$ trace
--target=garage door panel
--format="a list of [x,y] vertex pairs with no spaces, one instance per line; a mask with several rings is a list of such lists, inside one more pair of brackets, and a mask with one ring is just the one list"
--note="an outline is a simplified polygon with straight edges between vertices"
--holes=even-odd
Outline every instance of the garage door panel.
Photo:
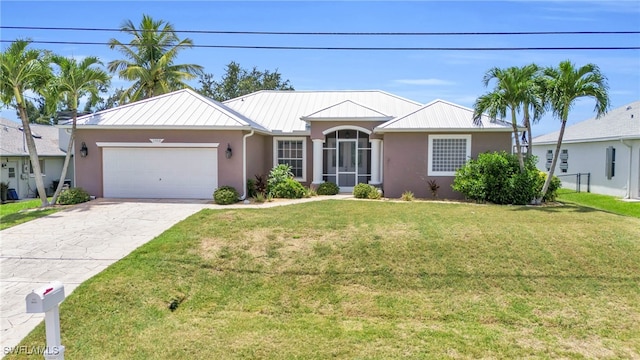
[[212,148],[103,148],[103,188],[105,197],[128,198],[210,198],[217,185],[217,149]]

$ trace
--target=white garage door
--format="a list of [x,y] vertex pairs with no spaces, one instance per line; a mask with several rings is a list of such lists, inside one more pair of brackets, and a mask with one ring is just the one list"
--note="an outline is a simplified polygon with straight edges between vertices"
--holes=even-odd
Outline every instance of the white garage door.
[[104,147],[103,152],[103,196],[109,198],[187,198],[206,199],[211,198],[214,190],[217,186],[217,148],[175,148],[165,147],[159,148],[137,147]]

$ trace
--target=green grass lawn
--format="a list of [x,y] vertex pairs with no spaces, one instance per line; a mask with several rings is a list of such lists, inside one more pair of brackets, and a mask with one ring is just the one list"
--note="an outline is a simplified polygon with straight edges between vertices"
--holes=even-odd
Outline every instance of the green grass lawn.
[[[223,359],[246,358],[283,359],[521,358],[640,358],[640,220],[577,206],[531,207],[416,202],[346,201],[315,202],[269,209],[204,210],[188,218],[77,288],[61,306],[62,341],[67,359]],[[20,344],[33,347],[45,344],[43,323]]]
[[41,204],[41,200],[37,199],[33,200],[23,201],[12,203],[8,203],[0,205],[0,230],[1,230],[41,217],[54,213],[60,210],[59,208],[50,208],[41,210],[23,211],[24,210],[37,209]]
[[568,202],[590,207],[618,214],[640,218],[640,202],[631,202],[623,201],[619,198],[611,196],[582,192],[578,193],[574,191],[566,189],[560,189],[558,193],[558,200],[562,202]]

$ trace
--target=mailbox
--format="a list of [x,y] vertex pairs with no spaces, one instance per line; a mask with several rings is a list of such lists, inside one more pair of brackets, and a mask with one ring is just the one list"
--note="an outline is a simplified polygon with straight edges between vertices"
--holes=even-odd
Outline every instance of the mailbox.
[[60,304],[65,299],[64,287],[62,283],[58,281],[55,281],[44,286],[34,290],[26,296],[26,313],[44,313],[49,311]]

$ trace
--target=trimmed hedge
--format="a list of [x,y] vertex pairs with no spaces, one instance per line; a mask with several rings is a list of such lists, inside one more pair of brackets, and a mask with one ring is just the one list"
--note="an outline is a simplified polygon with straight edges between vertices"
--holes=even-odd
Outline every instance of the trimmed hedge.
[[237,202],[239,198],[239,194],[235,188],[231,186],[223,186],[217,189],[216,189],[213,195],[214,201],[218,204],[223,205],[227,205],[232,204]]
[[334,195],[338,194],[340,189],[339,189],[338,185],[332,182],[324,182],[319,185],[316,191],[318,195]]
[[64,205],[69,205],[82,203],[90,200],[90,196],[83,188],[79,187],[75,187],[62,191],[59,196],[57,200],[57,204]]

